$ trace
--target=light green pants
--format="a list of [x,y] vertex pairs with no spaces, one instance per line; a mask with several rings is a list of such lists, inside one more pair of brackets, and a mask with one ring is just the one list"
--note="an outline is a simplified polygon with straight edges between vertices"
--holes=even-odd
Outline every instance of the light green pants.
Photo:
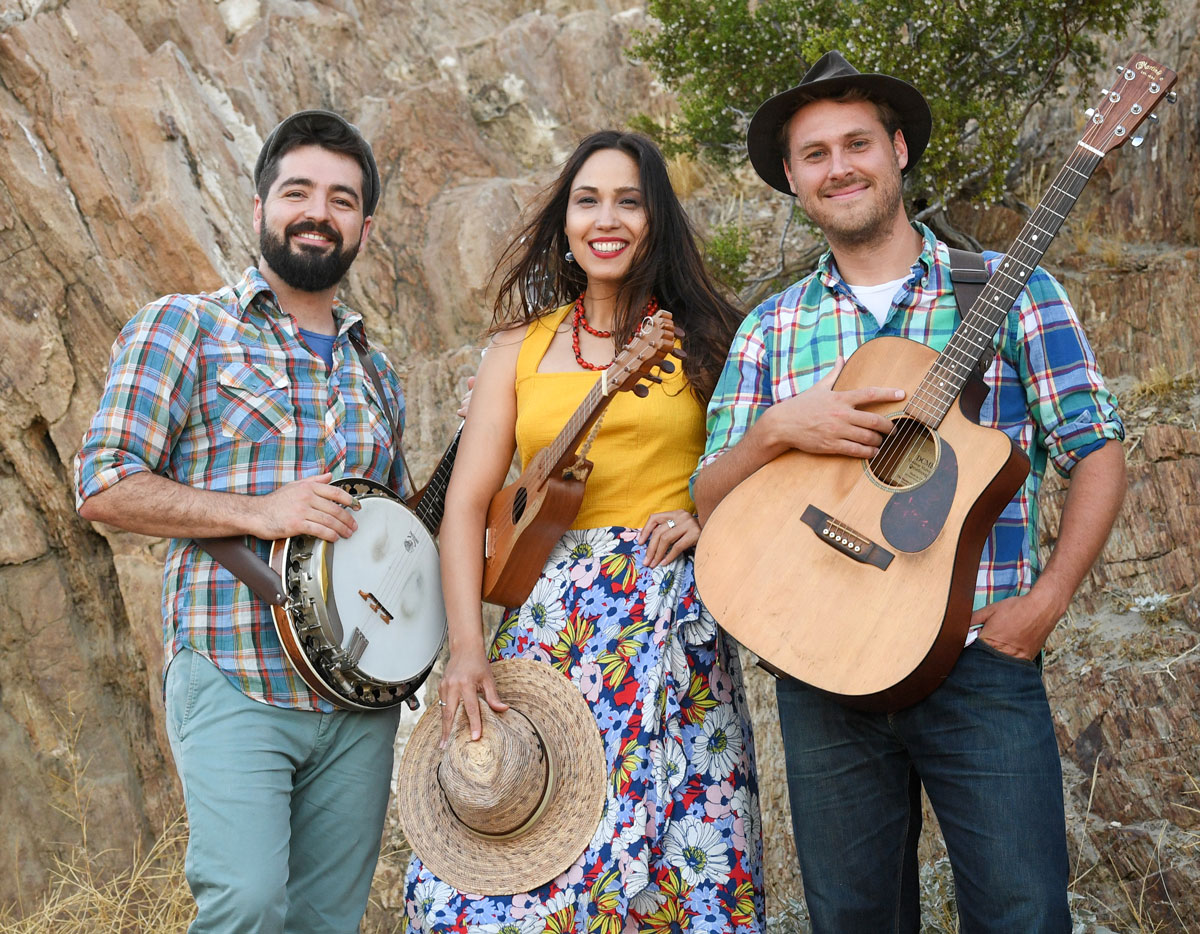
[[358,930],[378,855],[389,787],[399,709],[361,713],[340,711],[328,714],[271,707],[246,697],[209,660],[187,649],[173,659],[166,678],[166,716],[169,739],[183,786],[189,824],[186,875],[199,910],[188,934],[352,934]]

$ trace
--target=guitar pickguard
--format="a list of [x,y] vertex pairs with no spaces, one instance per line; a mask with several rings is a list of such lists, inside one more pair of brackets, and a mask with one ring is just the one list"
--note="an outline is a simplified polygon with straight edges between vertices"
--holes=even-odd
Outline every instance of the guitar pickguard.
[[939,455],[936,467],[926,481],[915,487],[894,494],[885,507],[880,522],[880,528],[886,541],[900,552],[917,553],[929,547],[940,535],[954,500],[958,481],[958,465],[954,451],[942,437],[939,441]]

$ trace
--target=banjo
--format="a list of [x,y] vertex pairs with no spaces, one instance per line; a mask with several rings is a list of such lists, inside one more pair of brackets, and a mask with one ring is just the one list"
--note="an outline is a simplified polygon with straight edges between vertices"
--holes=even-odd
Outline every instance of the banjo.
[[276,631],[294,669],[315,693],[339,707],[362,710],[386,708],[406,701],[413,710],[418,706],[415,692],[425,680],[445,640],[447,625],[440,580],[439,554],[433,537],[440,523],[444,498],[461,434],[461,425],[425,489],[416,497],[413,509],[383,484],[363,478],[344,478],[332,482],[353,496],[358,507],[355,517],[358,527],[353,536],[331,543],[305,534],[273,542],[269,566],[282,582],[286,601],[270,605]]
[[331,543],[306,534],[274,541],[268,565],[239,537],[196,539],[198,544],[270,606],[275,629],[291,665],[313,692],[339,708],[357,710],[385,709],[403,702],[417,710],[416,692],[430,672],[446,636],[446,618],[441,589],[439,559],[434,537],[441,522],[445,497],[462,430],[461,424],[425,487],[408,504],[384,485],[365,478],[343,478],[332,482],[355,498],[357,530],[351,537]]

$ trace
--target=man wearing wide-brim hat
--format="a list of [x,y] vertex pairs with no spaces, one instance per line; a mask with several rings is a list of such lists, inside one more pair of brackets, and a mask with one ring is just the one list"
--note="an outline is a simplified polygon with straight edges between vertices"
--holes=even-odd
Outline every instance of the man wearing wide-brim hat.
[[[893,713],[863,713],[786,676],[777,682],[794,829],[808,907],[816,934],[920,930],[917,845],[923,784],[939,819],[954,872],[961,929],[999,934],[1070,931],[1061,765],[1036,658],[1105,540],[1124,494],[1123,427],[1064,291],[1052,277],[1037,267],[998,332],[981,423],[1004,431],[1028,456],[1033,469],[987,539],[978,573],[967,645],[944,681],[922,700]],[[702,519],[749,474],[789,449],[863,459],[874,456],[893,423],[862,407],[890,401],[901,410],[904,392],[893,387],[833,388],[844,358],[878,335],[909,338],[942,351],[959,321],[946,246],[926,227],[907,219],[901,194],[904,173],[916,164],[931,137],[931,110],[916,88],[889,75],[860,73],[835,51],[814,63],[797,86],[764,102],[748,126],[748,155],[764,181],[796,199],[830,244],[815,271],[751,311],[737,335],[708,411],[709,438],[693,488]],[[1072,480],[1057,544],[1043,569],[1038,554],[1036,495],[1047,461]],[[804,613],[804,593],[794,593],[796,614]],[[989,273],[1001,258],[987,253]]]

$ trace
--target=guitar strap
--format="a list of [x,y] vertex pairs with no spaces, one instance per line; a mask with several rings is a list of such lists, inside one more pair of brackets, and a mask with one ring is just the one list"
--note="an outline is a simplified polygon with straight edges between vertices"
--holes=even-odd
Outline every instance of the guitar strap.
[[[960,319],[964,319],[980,295],[989,276],[982,254],[948,247],[951,269],[950,274]],[[978,371],[981,377],[989,370],[995,355],[994,349],[989,349],[979,361]]]
[[[213,558],[240,580],[260,599],[271,605],[282,606],[288,601],[280,576],[247,544],[244,536],[224,536],[211,538],[195,538],[196,543]],[[400,489],[397,467],[401,467],[409,480],[411,489],[412,477],[404,458],[398,426],[387,404],[381,378],[370,357],[369,349],[361,334],[352,329],[350,340],[359,358],[360,363],[371,380],[392,432],[397,455],[393,460],[389,477],[393,489]]]

